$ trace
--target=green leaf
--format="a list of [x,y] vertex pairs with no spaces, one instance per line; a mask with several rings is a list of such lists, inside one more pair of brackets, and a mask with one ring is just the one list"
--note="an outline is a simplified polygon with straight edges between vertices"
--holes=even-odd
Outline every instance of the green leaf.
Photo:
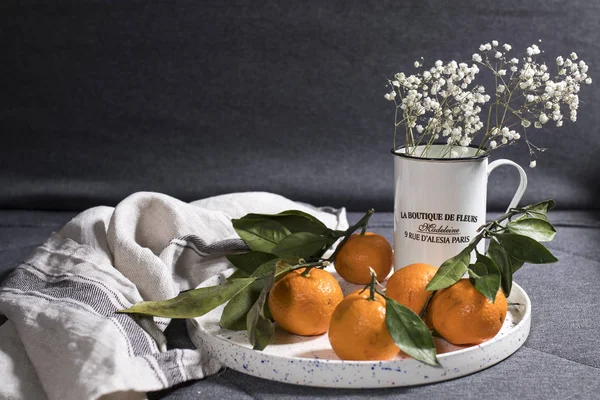
[[386,325],[389,332],[396,345],[403,351],[418,360],[434,366],[440,365],[439,364],[434,343],[431,333],[421,318],[411,310],[392,299],[386,297]]
[[265,281],[261,279],[254,282],[234,296],[224,307],[219,323],[222,328],[238,331],[247,329],[246,318],[249,311],[258,298],[264,286]]
[[272,259],[262,264],[254,271],[253,275],[257,280],[241,291],[228,302],[224,308],[220,321],[220,327],[233,330],[247,330],[246,321],[247,315],[252,306],[258,299],[261,292],[265,285],[265,279],[260,279],[267,277],[275,268],[275,278],[278,279],[290,271],[292,267],[288,262],[280,259]]
[[274,215],[279,216],[299,216],[312,221],[319,224],[323,227],[325,227],[325,226],[319,219],[312,215],[299,210],[286,210]]
[[478,254],[476,263],[473,267],[474,271],[481,277],[477,279],[474,279],[473,286],[482,294],[491,301],[495,302],[496,295],[501,285],[501,274],[499,269],[491,258],[481,254]]
[[281,223],[289,229],[292,233],[303,232],[308,232],[320,235],[325,235],[329,234],[330,230],[318,220],[313,220],[307,219],[303,217],[295,215],[286,215],[286,216],[277,218],[277,221]]
[[297,232],[289,235],[283,239],[272,249],[272,253],[282,257],[287,256],[295,256],[307,259],[314,255],[319,251],[323,249],[327,242],[326,238],[322,236],[307,232]]
[[233,219],[232,222],[234,228],[240,237],[241,237],[251,250],[259,251],[267,253],[271,253],[272,250],[280,241],[291,233],[284,225],[276,221],[268,219],[261,220],[257,219],[244,219]]
[[552,199],[540,202],[533,205],[527,206],[524,208],[526,213],[515,220],[520,220],[528,218],[532,218],[539,219],[546,221],[548,221],[547,216],[547,212],[556,206],[554,201]]
[[[476,272],[475,273],[475,269],[477,269],[477,266],[472,264],[473,265],[470,265],[467,271],[468,274],[470,278],[475,279],[481,279],[479,278],[483,277]],[[484,274],[484,276],[487,271],[486,269],[483,274]],[[473,280],[472,282],[474,282]]]
[[511,269],[513,274],[521,268],[524,264],[524,262],[522,261],[517,260],[511,256],[509,254],[510,265],[511,263]]
[[292,233],[297,232],[309,232],[322,235],[328,234],[331,230],[317,218],[314,216],[298,210],[287,210],[277,214],[278,219],[292,231]]
[[557,262],[558,260],[550,251],[537,241],[526,236],[510,233],[503,233],[494,236],[510,256],[520,261],[536,264],[540,264]]
[[344,236],[346,236],[347,232],[348,231],[336,230],[331,230],[331,236],[336,240]]
[[535,218],[524,218],[510,222],[507,227],[510,232],[529,237],[537,241],[545,242],[553,240],[556,233],[556,231],[552,225],[546,220]]
[[230,281],[235,279],[244,278],[248,278],[250,275],[244,271],[240,269],[237,269],[234,273],[227,278],[227,281]]
[[266,262],[276,258],[276,256],[272,254],[267,253],[258,251],[251,251],[246,253],[240,254],[230,254],[226,256],[229,262],[239,269],[244,271],[249,275],[253,274],[256,269],[261,265]]
[[271,272],[272,269],[275,268],[275,275],[276,281],[281,276],[288,272],[292,269],[292,264],[297,264],[297,258],[293,261],[285,260],[278,258],[276,259],[270,260],[260,266],[252,275],[258,279],[267,277]]
[[469,245],[457,255],[447,260],[441,265],[436,274],[429,283],[426,288],[427,291],[439,290],[450,286],[457,282],[467,272],[470,261],[470,253],[472,249]]
[[275,280],[275,268],[272,269],[257,300],[250,309],[247,314],[246,320],[248,339],[254,350],[263,350],[269,343],[274,333],[274,328],[273,324],[265,314],[265,305],[268,294],[272,288]]
[[548,221],[548,219],[545,213],[534,211],[529,211],[515,219],[514,221],[518,221],[526,219],[537,219],[545,221],[549,222]]
[[275,220],[285,226],[291,233],[300,232],[308,232],[323,235],[329,234],[330,230],[318,219],[311,215],[298,210],[287,210],[277,214],[248,214],[241,219]]
[[513,278],[513,271],[510,257],[506,251],[495,239],[490,239],[487,255],[494,262],[500,273],[501,288],[504,294],[508,297],[511,291]]
[[195,318],[203,315],[232,298],[245,288],[254,282],[256,277],[233,280],[223,285],[219,285],[186,291],[171,299],[162,301],[146,301],[138,303],[128,309],[117,311],[121,313],[128,313],[171,318]]
[[550,210],[554,208],[555,204],[554,200],[550,199],[548,200],[542,201],[533,205],[526,207],[527,210],[545,214]]
[[[281,262],[276,264],[275,281],[277,281],[291,271],[292,271],[293,267],[292,265],[286,262]],[[296,264],[298,263],[293,263]]]

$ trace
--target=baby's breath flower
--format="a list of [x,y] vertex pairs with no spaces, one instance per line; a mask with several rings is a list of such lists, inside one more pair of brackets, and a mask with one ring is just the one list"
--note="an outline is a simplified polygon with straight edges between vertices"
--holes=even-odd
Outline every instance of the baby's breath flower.
[[521,89],[525,89],[531,86],[532,82],[533,82],[531,78],[530,78],[525,81],[521,82],[519,85]]
[[529,166],[531,168],[535,168],[536,166],[536,160],[531,160]]
[[572,110],[570,114],[570,119],[573,123],[574,122],[577,120],[577,112],[574,110]]
[[530,56],[540,54],[541,51],[537,45],[534,44],[527,48],[527,54]]
[[[472,54],[472,63],[443,62],[439,59],[429,68],[423,68],[423,61],[416,61],[412,64],[420,70],[414,74],[397,73],[389,84],[392,90],[384,95],[385,99],[396,102],[396,116],[407,129],[405,140],[414,147],[416,143],[434,143],[441,138],[450,148],[447,153],[452,157],[460,157],[476,139],[478,133],[483,131],[482,143],[488,143],[488,150],[511,144],[520,139],[522,135],[510,128],[520,123],[523,128],[535,127],[539,129],[552,120],[559,128],[567,117],[572,121],[576,121],[579,107],[579,92],[582,85],[592,83],[592,78],[586,75],[590,67],[573,52],[566,58],[556,57],[556,69],[536,60],[536,56],[544,52],[535,44],[526,48],[526,56],[520,60],[515,57],[508,60],[503,52],[513,50],[509,44],[500,45],[496,40],[479,45],[479,52]],[[490,96],[482,84],[474,84],[481,68],[496,75],[495,102],[490,104]],[[502,119],[493,118],[485,124],[481,119],[483,110],[493,112]],[[528,142],[532,156],[539,150]],[[492,53],[497,61],[495,67],[489,58]]]

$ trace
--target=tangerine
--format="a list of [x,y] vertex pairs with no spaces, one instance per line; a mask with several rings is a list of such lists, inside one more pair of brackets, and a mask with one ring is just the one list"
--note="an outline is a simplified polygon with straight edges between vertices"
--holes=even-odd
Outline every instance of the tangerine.
[[391,245],[386,238],[381,235],[367,231],[365,234],[352,234],[344,244],[335,258],[334,266],[338,274],[347,281],[352,283],[366,285],[371,281],[371,277],[369,267],[373,269],[377,276],[377,280],[381,282],[387,277],[391,270],[393,262],[393,257]]
[[331,346],[335,354],[342,360],[389,360],[396,356],[400,350],[395,344],[388,331],[385,320],[386,312],[386,299],[377,293],[373,293],[375,298],[371,300],[369,290],[360,289],[349,294],[336,308],[331,317],[328,335]]
[[402,268],[396,271],[389,279],[386,285],[386,296],[409,308],[418,315],[425,305],[428,298],[432,292],[424,290],[428,284],[435,275],[438,269],[432,265],[421,263],[415,263]]
[[336,307],[343,299],[343,292],[336,278],[330,273],[321,269],[313,268],[309,270],[307,274],[303,273],[307,268],[293,270],[275,283],[268,296],[268,305],[270,313],[277,324],[289,333],[305,336],[318,335],[327,331],[332,313]]
[[474,288],[469,279],[462,279],[453,285],[447,288],[439,290],[434,296],[429,305],[427,312],[429,321],[440,335],[449,342],[458,345],[476,345],[491,339],[499,332],[504,322],[508,308],[507,299],[500,289],[497,293],[494,303]]

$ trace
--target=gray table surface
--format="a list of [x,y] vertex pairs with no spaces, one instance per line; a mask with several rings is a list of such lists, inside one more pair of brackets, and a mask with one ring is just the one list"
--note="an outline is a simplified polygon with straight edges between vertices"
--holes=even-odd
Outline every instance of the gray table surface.
[[[532,324],[530,336],[521,349],[501,363],[474,374],[449,381],[414,387],[364,390],[315,388],[268,381],[228,369],[205,379],[186,383],[174,388],[148,394],[150,398],[182,399],[203,398],[229,399],[322,398],[349,399],[369,397],[380,398],[480,398],[511,399],[519,397],[537,399],[596,399],[600,396],[600,337],[597,333],[600,322],[600,301],[596,293],[600,285],[600,211],[554,211],[550,216],[558,231],[556,239],[547,246],[561,261],[552,265],[527,265],[515,275],[515,281],[525,289],[532,301]],[[70,212],[43,212],[1,210],[0,215],[0,279],[4,278],[8,273],[53,231],[57,230],[76,213]],[[173,321],[166,331],[172,347],[191,347],[183,321]],[[376,213],[372,219],[370,229],[383,235],[391,242],[393,235],[392,213]],[[357,220],[362,213],[349,213],[350,222]]]

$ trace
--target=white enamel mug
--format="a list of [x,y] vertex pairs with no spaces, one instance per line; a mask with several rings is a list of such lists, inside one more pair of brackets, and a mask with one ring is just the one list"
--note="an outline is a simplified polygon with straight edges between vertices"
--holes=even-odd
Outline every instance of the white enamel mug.
[[[446,145],[432,145],[428,154],[429,158],[421,158],[404,154],[404,148],[399,148],[394,153],[395,196],[394,213],[394,262],[395,270],[414,263],[425,263],[439,267],[443,262],[459,253],[477,233],[477,229],[486,222],[486,209],[488,176],[497,166],[510,165],[517,169],[520,176],[520,183],[508,209],[516,207],[525,191],[527,184],[527,177],[524,170],[517,164],[509,160],[501,159],[488,163],[489,154],[476,155],[478,148],[471,148],[460,158],[441,158]],[[484,240],[476,247],[479,252],[484,253]],[[425,146],[419,146],[415,154],[420,154]]]

